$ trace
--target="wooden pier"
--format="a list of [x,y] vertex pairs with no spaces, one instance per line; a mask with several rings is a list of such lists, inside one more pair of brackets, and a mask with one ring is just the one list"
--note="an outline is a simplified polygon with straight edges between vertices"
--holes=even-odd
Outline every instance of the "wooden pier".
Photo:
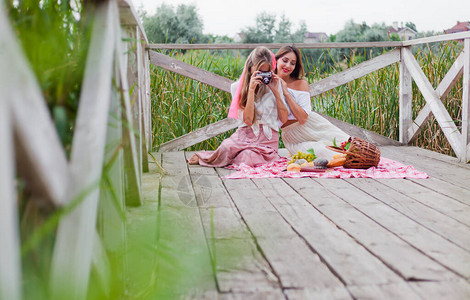
[[172,247],[191,252],[198,245],[203,245],[202,282],[192,294],[194,299],[470,299],[470,166],[459,163],[457,159],[414,147],[382,146],[382,155],[412,166],[429,174],[429,179],[317,179],[309,178],[223,179],[231,170],[187,165],[185,160],[192,154],[184,151],[159,153],[154,155],[167,173],[159,173],[156,164],[151,162],[150,172],[143,175],[143,206],[137,209],[155,217],[157,208],[173,217],[173,223],[164,223],[169,232],[177,227],[185,229],[187,236],[178,239]]

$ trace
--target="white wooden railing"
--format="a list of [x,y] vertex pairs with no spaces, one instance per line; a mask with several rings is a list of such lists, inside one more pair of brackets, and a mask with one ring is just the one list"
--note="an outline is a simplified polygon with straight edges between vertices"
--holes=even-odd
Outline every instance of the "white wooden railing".
[[[453,34],[430,37],[400,42],[367,42],[331,43],[263,44],[271,49],[277,49],[285,45],[294,45],[299,48],[307,49],[322,48],[339,48],[392,47],[396,49],[352,67],[344,71],[311,84],[310,89],[311,98],[392,64],[399,63],[400,76],[399,91],[399,143],[408,144],[415,140],[432,113],[460,161],[465,162],[470,160],[469,98],[470,74],[470,32],[462,32]],[[411,51],[410,47],[414,45],[446,41],[450,40],[463,40],[464,48],[438,87],[434,89],[417,62]],[[150,55],[150,62],[155,65],[199,81],[228,92],[233,81],[218,75],[194,67],[151,50]],[[167,151],[183,149],[234,128],[237,124],[229,119],[224,119],[160,145],[160,151]],[[458,129],[441,101],[449,92],[455,83],[461,78],[463,73],[462,120],[462,129]],[[253,49],[261,44],[190,44],[185,45],[177,44],[150,44],[150,49]],[[419,113],[416,119],[412,121],[412,80],[414,80],[427,103]],[[334,123],[348,132],[354,131],[356,135],[371,139],[379,144],[389,143],[394,141],[388,141],[372,133],[329,118]]]
[[[148,44],[147,38],[133,7],[128,0],[101,1],[94,17],[94,26],[82,86],[70,160],[66,157],[38,83],[24,55],[5,12],[4,1],[0,3],[0,239],[0,299],[21,299],[23,294],[17,200],[15,174],[24,177],[33,194],[31,201],[40,201],[44,204],[57,208],[71,209],[70,213],[61,218],[57,232],[51,268],[51,296],[58,299],[81,299],[86,298],[90,269],[96,267],[101,281],[106,282],[108,273],[106,253],[114,251],[125,244],[125,222],[121,221],[122,241],[110,240],[107,236],[108,229],[105,221],[97,230],[97,218],[118,218],[125,205],[139,205],[141,201],[141,172],[147,170],[147,147],[152,144],[151,133]],[[106,175],[107,183],[113,188],[113,196],[108,189],[100,190],[104,164],[109,171]],[[119,199],[119,208],[111,203],[112,197]]]

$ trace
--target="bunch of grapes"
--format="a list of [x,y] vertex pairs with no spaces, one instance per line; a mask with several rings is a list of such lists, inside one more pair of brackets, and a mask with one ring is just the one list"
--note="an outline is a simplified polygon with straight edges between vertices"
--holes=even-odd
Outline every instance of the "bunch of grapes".
[[304,159],[308,162],[312,162],[316,157],[314,154],[310,153],[306,153],[299,151],[294,155],[293,154],[291,161],[287,164],[293,163],[298,160],[300,159]]

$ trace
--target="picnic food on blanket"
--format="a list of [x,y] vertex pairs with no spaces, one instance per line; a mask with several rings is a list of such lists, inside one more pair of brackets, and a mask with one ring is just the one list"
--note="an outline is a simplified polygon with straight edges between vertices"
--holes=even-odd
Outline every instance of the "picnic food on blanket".
[[346,157],[344,156],[345,157],[340,157],[334,158],[328,162],[327,167],[335,167],[342,166],[344,165],[346,161]]
[[289,163],[287,164],[296,163],[300,165],[306,162],[312,162],[316,157],[316,156],[313,151],[313,149],[310,149],[306,151],[309,153],[307,153],[299,151],[294,155],[292,157],[291,161],[287,162]]
[[318,158],[314,160],[314,163],[313,161],[315,167],[321,169],[326,169],[328,164],[328,160],[323,158]]
[[348,141],[342,142],[340,147],[336,146],[335,139],[333,142],[334,146],[327,146],[328,149],[344,154],[345,154],[344,168],[362,169],[366,169],[372,167],[377,167],[380,160],[380,150],[376,146],[369,142],[365,140],[355,137],[350,137]]
[[302,167],[298,164],[296,163],[292,163],[287,165],[287,171],[289,171],[300,172],[301,168]]

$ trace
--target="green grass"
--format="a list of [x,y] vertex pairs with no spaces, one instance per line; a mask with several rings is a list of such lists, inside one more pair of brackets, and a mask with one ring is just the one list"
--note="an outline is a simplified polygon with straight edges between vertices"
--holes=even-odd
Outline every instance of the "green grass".
[[[151,78],[154,147],[158,149],[159,144],[225,118],[230,102],[230,94],[187,78],[153,66]],[[377,133],[398,140],[399,117],[399,68],[397,63],[377,71],[313,98],[312,103],[314,110]],[[435,89],[463,48],[459,42],[444,42],[430,47],[421,47],[413,49],[418,62]],[[174,51],[171,55],[185,62],[234,80],[240,76],[244,59],[239,56],[231,56],[229,51],[218,53],[201,51],[189,51],[183,54]],[[435,120],[431,118],[413,145],[450,155],[455,155]],[[312,83],[363,61],[353,55],[347,66],[344,62],[334,62],[331,67],[325,68],[321,59],[315,62],[305,61],[307,72],[307,80]],[[460,79],[443,102],[456,124],[460,129],[461,111],[462,83]],[[193,146],[189,150],[216,149],[220,142],[232,133],[228,132]],[[426,102],[413,82],[413,117],[415,118]],[[326,50],[323,61],[333,59]],[[329,69],[330,73],[324,73],[324,69]]]

